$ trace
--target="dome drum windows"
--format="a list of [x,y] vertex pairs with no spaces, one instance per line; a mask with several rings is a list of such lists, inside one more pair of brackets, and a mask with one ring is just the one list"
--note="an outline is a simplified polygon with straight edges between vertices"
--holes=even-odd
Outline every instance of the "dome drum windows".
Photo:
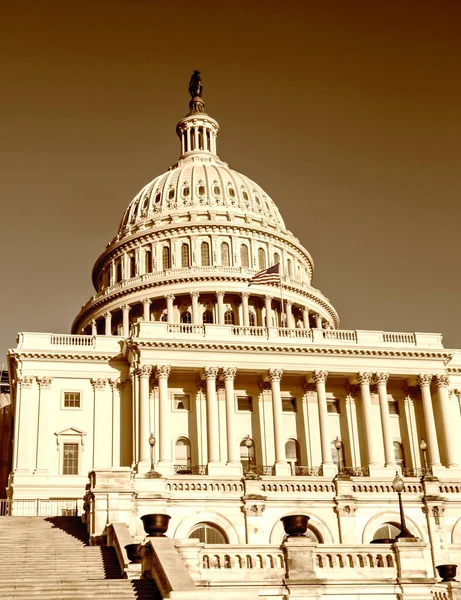
[[168,246],[164,246],[162,250],[162,266],[163,270],[166,270],[171,268],[170,248]]
[[190,267],[190,251],[189,246],[187,243],[183,243],[181,247],[181,267],[185,267],[186,268]]
[[221,245],[221,265],[226,267],[230,266],[230,251],[229,244],[226,242],[222,242]]
[[250,265],[249,260],[249,253],[248,246],[244,244],[242,244],[240,248],[240,255],[241,267],[248,268],[249,268]]
[[201,245],[201,266],[210,266],[210,255],[209,244],[206,242],[202,242]]
[[266,253],[264,249],[259,247],[258,252],[258,266],[259,270],[263,270],[266,269]]

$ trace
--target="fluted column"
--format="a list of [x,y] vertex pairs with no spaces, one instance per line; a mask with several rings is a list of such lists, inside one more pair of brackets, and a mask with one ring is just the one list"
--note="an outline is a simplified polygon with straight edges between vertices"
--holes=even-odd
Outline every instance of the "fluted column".
[[429,461],[431,466],[441,466],[437,437],[430,387],[432,376],[431,374],[420,374],[418,378],[418,383],[420,387],[422,400],[424,418],[429,454]]
[[378,465],[373,426],[372,409],[370,391],[370,383],[373,377],[372,373],[364,372],[360,372],[358,375],[358,382],[361,389],[362,411],[364,422],[365,439],[366,443],[368,462],[368,466]]
[[94,391],[94,403],[93,444],[92,468],[108,468],[111,464],[111,455],[112,411],[106,395],[106,389],[107,379],[97,377],[90,380],[92,386]]
[[208,451],[208,463],[219,463],[219,432],[218,409],[216,386],[216,380],[218,373],[218,367],[205,367],[204,372],[204,377],[206,381],[206,395],[207,429]]
[[328,424],[328,414],[326,394],[326,386],[325,386],[328,375],[328,371],[319,371],[321,370],[313,372],[313,379],[316,385],[319,419],[322,463],[322,465],[332,465],[333,463],[331,453],[331,443]]
[[194,291],[189,295],[191,295],[192,307],[192,323],[196,325],[200,324],[199,303],[199,292],[195,291]]
[[241,294],[242,302],[243,324],[243,326],[248,327],[249,325],[249,299],[250,293],[248,292],[242,292]]
[[36,473],[47,473],[50,460],[49,451],[51,444],[49,427],[50,423],[51,399],[49,391],[51,389],[52,377],[45,376],[37,379],[39,389],[39,409],[38,432],[36,464]]
[[266,294],[265,298],[265,302],[266,322],[266,327],[271,327],[272,325],[272,296]]
[[216,293],[218,309],[218,322],[220,325],[224,324],[224,298],[225,292],[223,291],[217,291]]
[[171,461],[169,426],[168,422],[170,414],[168,396],[168,380],[171,370],[171,366],[161,365],[162,366],[157,366],[156,377],[158,379],[159,395],[159,463],[170,463]]
[[152,302],[150,298],[146,298],[142,300],[143,310],[143,317],[144,321],[149,322],[150,320],[150,306]]
[[440,413],[442,424],[442,439],[444,440],[447,464],[446,466],[451,468],[459,466],[459,453],[460,442],[459,440],[460,432],[455,430],[455,424],[450,417],[450,403],[448,390],[449,382],[449,377],[443,374],[434,376],[438,392],[440,408]]
[[112,315],[110,311],[106,311],[103,316],[104,316],[105,320],[105,334],[106,336],[110,336],[111,334],[111,327]]
[[152,371],[152,365],[143,365],[138,368],[139,384],[139,461],[148,461],[150,458],[150,453],[149,438],[151,429],[150,424],[149,397],[149,382]]
[[269,369],[268,378],[271,384],[274,432],[275,452],[275,457],[276,463],[286,464],[286,459],[282,423],[282,416],[283,416],[280,384],[283,373],[283,369],[272,368],[274,369]]
[[286,303],[287,323],[287,327],[291,329],[295,327],[293,314],[292,310],[293,302],[287,299]]
[[308,329],[310,328],[309,317],[309,309],[306,307],[304,307],[303,310],[303,321],[304,329]]
[[385,466],[396,466],[392,434],[387,391],[387,382],[389,378],[389,373],[376,373],[374,379],[377,384],[378,394],[380,407],[381,423],[383,438],[385,461]]
[[131,308],[128,304],[124,304],[121,308],[122,309],[123,317],[123,336],[127,338],[128,336],[129,338],[129,313],[131,309]]
[[173,303],[175,298],[174,294],[168,294],[164,296],[167,302],[167,321],[168,323],[172,323],[174,322],[174,318]]
[[234,382],[237,370],[236,368],[232,367],[223,367],[222,377],[224,380],[226,408],[226,424],[227,446],[227,464],[240,464],[239,448],[235,433],[235,410],[234,387]]
[[113,425],[111,445],[112,446],[111,467],[120,467],[121,445],[120,433],[121,423],[121,393],[125,383],[121,383],[119,379],[109,379],[109,383],[112,393],[112,419]]
[[91,326],[91,334],[92,336],[96,336],[97,334],[97,328],[96,321],[93,319],[90,324]]

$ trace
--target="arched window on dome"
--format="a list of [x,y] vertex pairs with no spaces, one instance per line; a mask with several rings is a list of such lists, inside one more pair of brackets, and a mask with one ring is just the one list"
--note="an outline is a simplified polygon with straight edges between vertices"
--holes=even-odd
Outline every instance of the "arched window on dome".
[[130,278],[132,278],[136,276],[136,259],[134,255],[130,255],[129,260],[129,266]]
[[201,543],[208,544],[228,544],[229,542],[225,534],[218,526],[209,523],[203,522],[204,523],[199,523],[192,528],[189,538],[194,539],[198,539]]
[[187,243],[183,243],[181,247],[181,266],[184,267],[189,267],[190,265],[190,257],[189,246]]
[[122,268],[121,259],[118,259],[116,263],[116,279],[115,283],[121,282],[122,280]]
[[170,251],[169,247],[165,246],[164,246],[162,250],[162,258],[163,270],[165,270],[169,269],[171,265],[170,258]]
[[253,311],[250,311],[249,314],[249,326],[252,327],[256,326],[256,317]]
[[275,252],[277,253],[274,253],[274,265],[280,263],[280,257],[279,253]]
[[224,323],[233,325],[235,324],[235,320],[233,311],[229,309],[229,310],[226,311],[224,315]]
[[289,277],[291,277],[293,276],[292,263],[291,259],[287,259],[287,273]]
[[249,266],[249,255],[248,246],[244,244],[242,244],[240,248],[240,254],[241,266],[244,267],[248,268]]
[[186,468],[191,466],[191,445],[189,440],[185,437],[181,437],[176,441],[175,448],[175,467],[184,467]]
[[189,311],[186,311],[181,314],[181,323],[189,323],[189,325],[192,321],[191,314]]
[[206,242],[202,242],[201,247],[201,265],[204,266],[210,266],[210,259],[209,244]]
[[266,269],[266,254],[264,249],[259,247],[258,252],[258,262],[259,270],[263,270]]
[[150,249],[145,249],[144,252],[144,273],[148,273],[152,272],[152,254]]
[[230,266],[230,259],[229,244],[226,242],[222,242],[221,245],[221,265],[224,266]]
[[212,310],[206,310],[203,314],[203,324],[211,324],[214,322]]

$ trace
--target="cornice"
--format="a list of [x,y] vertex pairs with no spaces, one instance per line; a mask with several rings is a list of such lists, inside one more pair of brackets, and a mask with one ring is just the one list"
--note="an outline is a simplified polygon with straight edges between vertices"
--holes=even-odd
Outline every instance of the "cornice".
[[106,363],[110,361],[125,361],[126,355],[118,353],[117,355],[95,354],[59,353],[54,353],[43,351],[37,351],[33,352],[21,352],[14,356],[19,360],[36,360],[40,362],[46,362],[50,361],[57,362],[66,362],[70,360],[75,360],[80,362],[95,363]]

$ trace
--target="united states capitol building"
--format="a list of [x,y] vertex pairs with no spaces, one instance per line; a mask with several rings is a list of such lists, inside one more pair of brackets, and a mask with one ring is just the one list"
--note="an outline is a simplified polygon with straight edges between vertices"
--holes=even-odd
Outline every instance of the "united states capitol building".
[[[121,529],[135,541],[143,541],[142,514],[165,513],[171,516],[168,533],[192,582],[189,598],[277,598],[296,597],[433,599],[458,598],[455,584],[440,584],[435,565],[461,563],[461,351],[444,348],[441,334],[343,330],[336,307],[314,285],[314,263],[307,249],[286,227],[278,207],[262,187],[218,158],[218,123],[206,113],[198,73],[191,79],[189,112],[176,126],[181,152],[176,164],[144,186],[127,207],[115,236],[96,260],[92,273],[95,292],[75,318],[70,333],[19,333],[17,347],[8,354],[14,421],[13,465],[6,490],[12,511],[73,500],[84,514],[95,543]],[[296,514],[309,515],[307,537],[286,539],[281,517]],[[401,496],[409,538],[392,543],[402,527],[398,496],[392,484],[397,471],[404,484]],[[276,281],[254,276],[279,264]],[[152,542],[158,572],[163,550]]]

